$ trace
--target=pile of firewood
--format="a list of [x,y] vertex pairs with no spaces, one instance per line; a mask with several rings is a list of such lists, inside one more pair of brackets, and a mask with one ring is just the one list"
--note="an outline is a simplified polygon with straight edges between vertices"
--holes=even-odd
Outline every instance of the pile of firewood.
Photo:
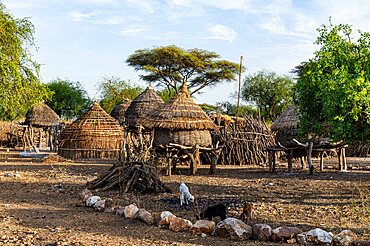
[[163,184],[156,173],[156,168],[148,165],[146,165],[142,162],[136,161],[128,162],[124,164],[114,165],[105,173],[96,179],[88,183],[87,184],[87,188],[91,190],[99,189],[103,190],[118,189],[123,193],[130,192],[138,193],[161,192],[172,192],[170,188]]
[[266,124],[263,119],[259,118],[254,119],[252,116],[248,116],[223,125],[217,132],[212,134],[213,142],[218,142],[219,144],[224,146],[218,159],[218,163],[224,165],[256,165],[267,162],[267,153],[263,151],[263,147],[275,145],[274,137],[269,128]]

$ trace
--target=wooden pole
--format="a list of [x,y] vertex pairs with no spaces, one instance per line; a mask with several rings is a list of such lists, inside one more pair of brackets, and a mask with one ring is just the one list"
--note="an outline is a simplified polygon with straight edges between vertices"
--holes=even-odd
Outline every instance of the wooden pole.
[[271,152],[273,153],[272,156],[272,172],[275,172],[276,170],[276,155],[275,151]]
[[312,175],[313,175],[314,171],[314,167],[312,163],[312,153],[313,143],[311,140],[308,145],[307,155],[307,159],[309,168],[309,174]]
[[342,148],[341,159],[342,159],[342,163],[341,170],[343,171],[347,171],[347,165],[345,155],[345,148]]
[[240,100],[241,83],[241,78],[242,68],[242,64],[243,56],[240,57],[240,62],[239,77],[238,95],[237,108],[237,113],[236,118],[237,116],[236,121],[236,125],[238,125],[239,110]]
[[322,172],[324,168],[324,160],[323,155],[324,157],[324,152],[321,152],[320,155],[320,171]]
[[341,147],[338,151],[338,170],[341,170],[342,162],[342,158],[341,160],[342,154],[342,149]]
[[292,173],[292,162],[293,150],[290,150],[288,154],[288,172],[291,173]]

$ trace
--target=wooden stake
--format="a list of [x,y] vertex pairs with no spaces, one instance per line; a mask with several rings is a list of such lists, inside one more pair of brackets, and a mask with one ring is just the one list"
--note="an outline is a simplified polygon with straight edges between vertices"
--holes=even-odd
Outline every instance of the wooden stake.
[[288,154],[288,172],[291,173],[292,173],[292,162],[293,150],[290,150]]
[[308,145],[307,154],[307,158],[309,169],[309,174],[312,175],[313,175],[314,171],[314,167],[312,163],[312,153],[313,143],[311,140]]
[[324,152],[321,152],[320,155],[320,171],[322,172],[324,168]]

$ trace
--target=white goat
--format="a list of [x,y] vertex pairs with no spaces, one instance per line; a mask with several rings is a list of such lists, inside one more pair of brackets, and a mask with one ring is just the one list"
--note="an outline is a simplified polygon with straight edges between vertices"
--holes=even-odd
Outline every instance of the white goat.
[[180,207],[184,203],[188,204],[190,202],[194,202],[194,196],[190,193],[188,188],[185,183],[181,183],[179,188],[180,198]]

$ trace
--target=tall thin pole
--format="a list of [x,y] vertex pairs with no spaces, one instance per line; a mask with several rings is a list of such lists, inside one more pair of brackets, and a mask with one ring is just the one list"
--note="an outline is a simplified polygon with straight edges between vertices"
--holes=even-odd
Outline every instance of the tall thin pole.
[[239,109],[240,99],[241,83],[241,78],[242,68],[242,64],[243,56],[240,57],[240,62],[239,77],[239,85],[238,94],[237,109],[237,113],[236,117],[237,117],[236,121],[236,125],[238,125]]

